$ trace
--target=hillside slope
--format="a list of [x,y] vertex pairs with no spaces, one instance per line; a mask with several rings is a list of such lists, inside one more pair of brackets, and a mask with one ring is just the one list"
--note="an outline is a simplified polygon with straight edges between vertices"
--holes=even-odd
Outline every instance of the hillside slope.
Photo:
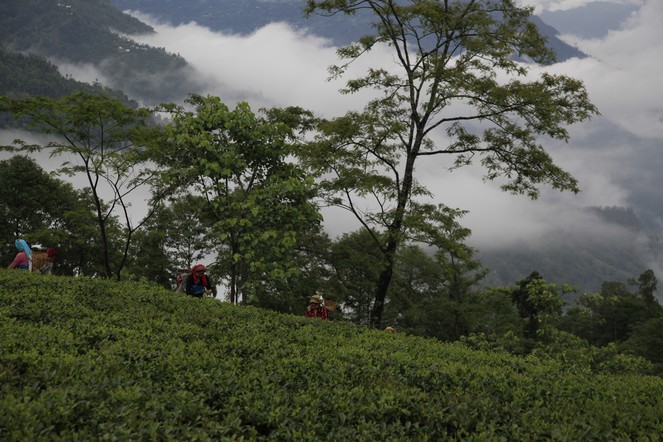
[[211,299],[195,299],[147,285],[39,275],[1,269],[0,282],[0,440],[240,440],[480,440],[504,438],[508,440],[648,440],[663,432],[663,379],[651,377],[602,375],[533,358],[521,359],[500,353],[476,352],[459,345],[360,328],[346,323],[321,321],[228,304]]
[[[509,286],[528,275],[533,271],[537,271],[548,281],[560,284],[571,284],[577,287],[578,294],[600,292],[604,281],[615,281],[626,283],[651,267],[652,263],[657,261],[657,252],[661,247],[660,241],[653,230],[646,228],[630,208],[614,207],[588,207],[579,212],[595,216],[593,228],[586,228],[582,225],[574,226],[561,226],[557,229],[552,229],[540,238],[528,241],[522,240],[514,243],[507,247],[479,250],[477,255],[485,269],[489,269],[489,273],[483,282],[484,286]],[[659,299],[663,300],[663,294],[659,294]]]
[[57,98],[77,92],[98,93],[105,93],[128,103],[131,101],[121,91],[108,89],[99,84],[90,84],[63,77],[55,66],[42,57],[32,54],[26,54],[8,51],[0,45],[0,95],[17,97],[38,95]]
[[106,0],[65,0],[58,2],[47,0],[23,0],[0,3],[0,42],[7,50],[36,54],[59,63],[69,63],[81,69],[94,70],[109,87],[121,90],[133,98],[145,100],[152,103],[180,99],[191,92],[196,92],[197,87],[186,62],[182,57],[168,53],[163,49],[138,44],[124,35],[154,32],[152,28],[136,19],[125,14],[115,8]]

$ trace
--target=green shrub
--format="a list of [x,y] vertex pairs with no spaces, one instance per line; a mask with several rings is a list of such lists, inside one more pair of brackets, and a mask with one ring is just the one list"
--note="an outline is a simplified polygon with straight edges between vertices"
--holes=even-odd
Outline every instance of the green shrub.
[[655,440],[663,431],[663,379],[631,374],[594,373],[550,358],[516,357],[503,352],[473,350],[464,345],[368,329],[347,324],[287,315],[245,306],[235,306],[212,299],[196,299],[145,284],[36,275],[0,269],[0,440],[362,440]]

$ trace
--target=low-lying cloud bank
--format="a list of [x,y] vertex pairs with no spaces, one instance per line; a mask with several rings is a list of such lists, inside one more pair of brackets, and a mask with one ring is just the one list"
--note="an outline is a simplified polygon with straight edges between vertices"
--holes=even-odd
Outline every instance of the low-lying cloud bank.
[[[472,243],[479,249],[507,246],[516,240],[545,238],[571,230],[596,232],[611,228],[594,219],[589,219],[581,209],[588,206],[633,206],[636,213],[647,217],[649,225],[663,224],[663,197],[650,189],[660,189],[663,157],[663,84],[658,77],[663,67],[663,27],[659,24],[663,13],[663,2],[656,0],[633,0],[641,8],[617,29],[610,30],[603,39],[584,40],[568,34],[563,38],[590,56],[584,59],[573,59],[544,68],[549,72],[568,75],[582,80],[602,115],[587,123],[569,128],[572,140],[567,144],[542,140],[554,159],[579,180],[582,192],[576,195],[544,189],[540,200],[534,201],[500,192],[497,183],[484,183],[480,168],[469,167],[449,174],[444,164],[428,161],[419,165],[420,180],[434,192],[437,202],[470,211],[462,222],[473,230]],[[361,108],[371,94],[343,95],[338,92],[345,80],[328,81],[328,66],[337,63],[336,50],[329,41],[309,33],[294,30],[284,23],[273,23],[247,36],[241,36],[212,31],[193,22],[177,26],[161,23],[149,16],[134,11],[134,16],[154,27],[156,34],[132,37],[137,41],[181,55],[191,64],[201,88],[192,92],[219,96],[231,106],[238,101],[246,101],[254,108],[294,105],[306,108],[326,117],[338,116],[350,109]],[[393,55],[385,50],[378,50],[352,67],[347,78],[372,66],[393,66]],[[585,0],[523,0],[539,10],[570,9],[589,3]],[[329,229],[334,235],[355,227],[353,222],[336,218],[346,215],[330,210],[327,214]],[[63,71],[77,78],[101,75],[92,69],[60,65]],[[532,68],[534,75],[542,68]]]

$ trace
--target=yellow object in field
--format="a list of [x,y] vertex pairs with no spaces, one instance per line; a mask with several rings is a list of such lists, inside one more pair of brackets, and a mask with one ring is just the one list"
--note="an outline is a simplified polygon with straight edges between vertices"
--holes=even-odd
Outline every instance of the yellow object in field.
[[309,304],[316,304],[320,305],[321,304],[325,306],[328,310],[335,310],[336,308],[336,302],[330,300],[324,299],[322,295],[318,294],[313,294],[309,299]]
[[55,258],[51,257],[48,257],[46,252],[37,251],[31,254],[32,267],[32,271],[35,272],[47,273],[50,272],[49,268],[46,266],[50,264],[50,269],[52,269],[52,264]]

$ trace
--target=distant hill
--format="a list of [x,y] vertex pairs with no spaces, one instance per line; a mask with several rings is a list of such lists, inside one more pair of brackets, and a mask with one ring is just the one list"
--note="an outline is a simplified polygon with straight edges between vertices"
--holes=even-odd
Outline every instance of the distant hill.
[[[184,2],[158,2],[151,0],[110,0],[114,5],[123,10],[137,10],[154,16],[159,19],[176,25],[192,21],[216,31],[246,35],[272,22],[286,22],[298,29],[306,28],[312,33],[329,39],[337,46],[348,44],[365,34],[370,27],[372,17],[368,12],[363,14],[359,12],[353,16],[341,15],[330,17],[313,16],[305,20],[301,12],[306,1],[298,0],[188,0]],[[549,45],[555,52],[559,60],[565,60],[572,57],[585,57],[582,52],[560,40],[557,36],[559,32],[545,23],[538,17],[533,17],[532,21],[536,24],[542,34],[548,38]]]
[[[94,94],[101,93],[117,98],[130,106],[137,106],[136,102],[130,99],[121,91],[108,88],[98,83],[90,84],[62,76],[57,67],[40,56],[32,54],[25,54],[8,51],[0,45],[0,96],[22,97],[38,95],[54,98],[59,98],[77,92],[85,92]],[[0,128],[7,127],[14,127],[21,124],[8,115],[0,113]]]
[[585,38],[599,38],[603,37],[611,30],[618,29],[623,21],[624,21],[641,6],[633,3],[628,4],[604,1],[595,1],[572,9],[566,10],[545,11],[541,13],[540,17],[547,23],[554,27],[560,32],[564,34],[571,34]]
[[106,0],[20,0],[0,3],[0,42],[8,51],[40,55],[50,60],[55,60],[83,66],[90,65],[103,74],[105,82],[111,87],[120,89],[133,97],[152,103],[179,99],[191,92],[196,92],[196,86],[191,78],[187,63],[182,57],[167,53],[164,49],[138,44],[123,35],[153,32],[152,28],[134,18],[119,11]]
[[483,284],[490,286],[511,286],[517,281],[524,278],[533,271],[538,271],[547,281],[560,284],[574,284],[578,289],[580,295],[584,292],[599,292],[604,281],[617,281],[625,283],[632,278],[636,278],[649,268],[651,260],[661,246],[659,239],[652,233],[646,230],[630,208],[616,207],[593,207],[585,209],[586,213],[595,215],[597,223],[601,222],[601,228],[579,230],[577,226],[569,226],[568,230],[560,229],[534,241],[525,241],[497,249],[478,250],[478,257],[484,267],[490,270]]
[[39,95],[56,98],[82,91],[91,93],[102,92],[128,102],[128,97],[121,91],[108,89],[100,84],[90,84],[63,77],[56,66],[48,61],[44,57],[33,54],[12,52],[0,45],[0,96],[28,96]]

